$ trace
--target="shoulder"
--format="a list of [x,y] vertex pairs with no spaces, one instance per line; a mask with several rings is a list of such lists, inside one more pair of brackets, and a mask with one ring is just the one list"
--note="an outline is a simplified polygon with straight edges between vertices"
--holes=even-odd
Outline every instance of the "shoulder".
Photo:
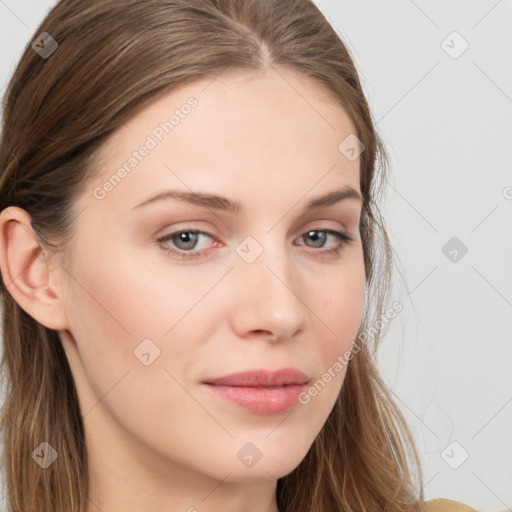
[[441,498],[433,499],[426,502],[425,512],[477,512],[474,508],[459,502],[447,499]]

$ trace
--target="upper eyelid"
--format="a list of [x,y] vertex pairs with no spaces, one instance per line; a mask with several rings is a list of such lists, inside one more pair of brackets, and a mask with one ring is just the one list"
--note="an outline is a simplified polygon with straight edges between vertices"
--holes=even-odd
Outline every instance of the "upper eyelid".
[[[195,227],[191,226],[186,226],[182,228],[178,228],[165,232],[160,238],[166,237],[180,233],[193,232],[206,235],[216,239],[216,236],[211,233],[200,228]],[[302,235],[311,231],[332,231],[343,232],[349,234],[350,230],[343,227],[342,228],[336,227],[315,225],[299,232],[299,235]]]
[[[352,231],[347,225],[351,223],[349,219],[345,219],[345,222],[339,219],[318,219],[314,220],[309,220],[303,223],[303,224],[311,226],[299,232],[300,235],[312,230],[331,230],[344,232],[348,234]],[[166,231],[167,235],[162,235],[165,236],[182,232],[194,231],[206,234],[215,238],[215,235],[198,227],[192,225],[194,222],[205,223],[204,221],[199,219],[196,221],[183,221],[176,224],[181,224],[185,227],[176,227],[170,231]],[[337,227],[320,225],[327,222],[334,222],[342,225]],[[357,231],[359,223],[358,221],[356,228]],[[231,229],[228,230],[232,233]],[[209,224],[211,222],[205,222]],[[217,231],[219,230],[215,229],[213,230]]]

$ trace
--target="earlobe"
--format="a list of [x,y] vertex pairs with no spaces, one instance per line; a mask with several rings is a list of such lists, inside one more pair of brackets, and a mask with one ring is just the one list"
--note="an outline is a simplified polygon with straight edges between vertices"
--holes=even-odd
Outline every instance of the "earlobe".
[[54,274],[50,273],[46,255],[35,234],[30,222],[30,216],[25,210],[10,205],[0,213],[0,267],[3,280],[8,291],[21,308],[37,321],[50,329],[61,330],[68,328],[63,302],[58,292],[54,287]]

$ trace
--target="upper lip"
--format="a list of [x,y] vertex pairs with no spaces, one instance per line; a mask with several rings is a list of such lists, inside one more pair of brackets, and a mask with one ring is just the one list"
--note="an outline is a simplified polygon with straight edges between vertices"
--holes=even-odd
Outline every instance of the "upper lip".
[[202,381],[206,384],[252,387],[267,387],[287,385],[297,385],[306,384],[309,380],[307,375],[299,370],[294,368],[285,368],[276,371],[272,371],[263,369],[257,369],[230,374],[223,377]]

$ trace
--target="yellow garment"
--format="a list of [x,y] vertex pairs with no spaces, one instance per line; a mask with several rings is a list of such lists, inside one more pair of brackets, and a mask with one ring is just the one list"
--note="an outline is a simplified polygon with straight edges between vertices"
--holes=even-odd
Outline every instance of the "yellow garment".
[[459,502],[447,499],[439,498],[426,501],[426,512],[478,512],[469,506]]

